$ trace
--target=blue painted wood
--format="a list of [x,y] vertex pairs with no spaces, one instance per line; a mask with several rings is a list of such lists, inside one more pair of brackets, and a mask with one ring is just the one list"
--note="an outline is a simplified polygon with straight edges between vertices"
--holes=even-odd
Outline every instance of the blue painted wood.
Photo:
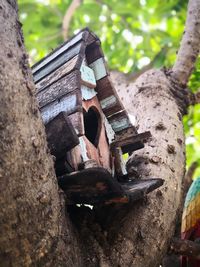
[[96,80],[97,81],[101,79],[106,76],[107,76],[107,73],[104,60],[102,59],[104,58],[100,58],[98,59],[89,65],[89,67],[93,69]]
[[34,82],[36,83],[43,78],[54,71],[65,63],[79,53],[81,48],[82,42],[79,42],[78,44],[71,48],[71,50],[60,55],[53,60],[52,60],[50,64],[47,65],[43,68],[38,70],[34,75]]
[[84,32],[83,31],[74,37],[69,41],[65,43],[59,48],[56,49],[56,51],[54,51],[51,53],[46,57],[32,67],[32,73],[34,74],[39,70],[52,61],[57,57],[63,53],[64,52],[65,52],[70,48],[81,40],[82,40]]
[[60,99],[61,100],[57,99],[52,103],[42,108],[41,109],[42,118],[44,123],[45,124],[46,124],[52,119],[56,116],[63,111],[68,113],[66,114],[71,114],[81,109],[81,103],[79,103],[79,98],[76,92],[72,94],[69,94]]

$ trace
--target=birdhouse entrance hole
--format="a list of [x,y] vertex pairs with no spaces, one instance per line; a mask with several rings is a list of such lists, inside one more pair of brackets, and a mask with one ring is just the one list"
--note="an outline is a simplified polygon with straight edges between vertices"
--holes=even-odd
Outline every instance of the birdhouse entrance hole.
[[98,111],[95,107],[90,107],[88,111],[86,112],[84,109],[84,123],[85,135],[90,142],[96,147],[98,146],[100,133],[101,129],[101,117]]

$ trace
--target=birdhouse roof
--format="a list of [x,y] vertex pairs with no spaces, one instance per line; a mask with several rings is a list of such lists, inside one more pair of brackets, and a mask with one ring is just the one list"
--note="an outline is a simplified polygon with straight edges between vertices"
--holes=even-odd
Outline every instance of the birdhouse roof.
[[92,32],[86,28],[54,50],[32,67],[32,71],[37,91],[37,97],[44,122],[45,124],[54,117],[61,111],[66,111],[70,115],[78,112],[82,112],[82,102],[81,87],[85,84],[83,75],[82,66],[84,65],[93,70],[96,84],[95,89],[97,93],[97,97],[101,105],[103,111],[107,119],[111,125],[115,133],[117,133],[125,129],[132,127],[127,114],[112,84],[101,47],[100,39]]

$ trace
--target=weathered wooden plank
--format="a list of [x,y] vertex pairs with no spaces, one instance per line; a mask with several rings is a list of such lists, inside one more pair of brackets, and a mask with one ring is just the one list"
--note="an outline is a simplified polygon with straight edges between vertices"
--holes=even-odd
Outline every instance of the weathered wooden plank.
[[91,204],[103,204],[124,203],[133,202],[138,200],[146,196],[150,192],[161,186],[163,184],[163,180],[158,178],[156,179],[141,180],[137,180],[121,184],[115,179],[113,179],[112,175],[104,168],[97,167],[95,168],[90,168],[80,171],[75,172],[58,177],[58,183],[61,188],[65,191],[70,202],[70,204],[78,203]]
[[88,86],[82,85],[81,84],[81,89],[82,99],[85,100],[89,100],[93,98],[93,97],[97,95],[97,92],[93,89],[86,87]]
[[82,31],[68,41],[64,43],[59,47],[57,48],[40,61],[34,65],[33,64],[32,70],[33,74],[37,72],[38,70],[42,68],[46,65],[52,61],[57,57],[68,50],[69,49],[77,43],[82,40],[86,32]]
[[41,108],[42,119],[43,119],[44,124],[48,124],[47,123],[61,112],[64,111],[68,113],[66,114],[71,114],[76,112],[82,110],[82,101],[81,97],[80,92],[79,90],[76,91],[71,93],[65,96],[60,99],[57,99],[53,102],[48,105]]
[[115,174],[118,178],[119,177],[123,176],[127,174],[125,162],[123,158],[123,154],[121,148],[122,147],[114,147],[113,150],[114,161],[115,169]]
[[88,46],[96,42],[99,42],[100,44],[100,40],[98,36],[93,32],[92,32],[87,28],[86,30],[90,31],[89,32],[89,34],[86,40],[87,44],[87,46]]
[[96,81],[94,73],[92,69],[87,66],[82,64],[80,71],[81,69],[81,84],[93,89],[94,88],[96,87]]
[[75,67],[79,56],[77,55],[63,65],[56,70],[52,73],[45,77],[37,83],[36,84],[37,92],[39,92],[48,86],[49,86],[53,83],[69,73],[74,70]]
[[117,112],[121,111],[123,109],[123,105],[122,105],[109,77],[110,76],[107,76],[102,79],[97,81],[97,86],[98,98],[100,101],[104,113],[107,117],[112,115]]
[[52,60],[50,64],[46,65],[42,68],[38,70],[38,71],[34,73],[33,78],[34,76],[34,82],[36,83],[43,78],[48,75],[52,72],[54,71],[62,65],[71,59],[79,53],[82,45],[82,42],[80,42],[78,43],[68,51],[62,54],[61,54],[53,60]]
[[132,126],[125,110],[121,111],[109,117],[108,116],[108,120],[112,127],[115,132],[120,132],[120,131],[128,128]]
[[90,45],[87,46],[86,51],[86,56],[88,64],[90,64],[98,59],[102,57],[104,57],[104,56],[101,46],[100,42],[99,40],[95,42]]
[[66,153],[77,145],[79,144],[79,139],[71,122],[69,118],[68,117],[66,112],[61,112],[55,117],[45,125],[45,129],[47,137],[48,146],[52,155],[53,155],[58,159],[62,158],[67,155],[66,154]]
[[39,103],[40,108],[44,107],[45,105],[49,104],[54,101],[58,99],[59,99],[65,95],[74,91],[80,87],[80,72],[76,70],[76,71],[70,73],[69,75],[65,76],[59,80],[38,93],[37,95],[37,99]]
[[72,124],[75,129],[76,132],[79,137],[84,135],[85,134],[84,130],[84,126],[83,113],[82,111],[77,111],[79,112],[76,112],[72,114],[68,115],[68,117],[70,120]]
[[164,182],[165,181],[159,178],[151,178],[153,179],[144,180],[146,179],[138,180],[138,179],[124,183],[120,183],[121,186],[124,193],[123,197],[119,198],[110,198],[110,200],[105,201],[104,204],[109,205],[107,204],[120,203],[125,203],[138,201],[138,200],[143,198],[148,194],[158,188],[163,185]]
[[113,197],[121,196],[123,193],[122,189],[120,185],[116,180],[112,178],[111,174],[105,169],[100,167],[90,168],[64,175],[58,178],[58,183],[60,187],[64,190],[69,197],[70,201],[74,203],[85,203],[92,204],[101,203]]
[[150,131],[149,131],[138,134],[132,134],[128,135],[122,133],[122,131],[120,136],[116,135],[116,138],[114,142],[112,142],[111,146],[111,150],[115,151],[116,148],[119,147],[122,149],[123,154],[132,152],[139,149],[144,147],[144,145],[143,143],[147,141],[151,136],[151,135]]
[[96,80],[97,81],[103,78],[108,75],[105,65],[105,62],[103,58],[100,58],[98,59],[89,65],[89,66],[94,72],[94,73]]

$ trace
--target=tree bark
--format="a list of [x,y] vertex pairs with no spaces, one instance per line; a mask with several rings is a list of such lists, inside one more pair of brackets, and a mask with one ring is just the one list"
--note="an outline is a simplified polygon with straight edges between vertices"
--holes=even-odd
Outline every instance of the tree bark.
[[52,159],[47,149],[46,138],[43,125],[35,98],[35,89],[32,80],[32,76],[28,65],[27,56],[24,49],[20,22],[18,21],[17,10],[17,6],[15,0],[0,0],[0,91],[0,192],[0,266],[4,267],[9,266],[74,266],[74,261],[77,266],[81,266],[80,261],[80,252],[76,247],[76,236],[73,232],[69,219],[65,215],[64,200],[63,195],[59,193],[53,165]]
[[146,204],[130,207],[126,214],[126,218],[123,225],[119,229],[118,235],[114,243],[112,253],[113,260],[120,266],[125,266],[150,267],[158,265],[167,249],[167,247],[174,230],[177,211],[180,202],[182,177],[184,177],[185,165],[185,154],[184,135],[182,123],[182,116],[176,100],[171,90],[171,84],[170,80],[163,71],[155,70],[151,70],[140,77],[134,84],[130,84],[122,89],[122,84],[116,84],[121,90],[126,90],[126,99],[123,95],[121,98],[129,112],[135,116],[138,123],[138,132],[150,130],[153,138],[145,144],[145,148],[133,154],[128,163],[129,170],[134,166],[141,175],[142,178],[159,177],[165,180],[164,186],[149,196]]
[[0,261],[2,266],[78,266],[102,266],[106,267],[117,266],[124,266],[149,267],[158,266],[166,250],[174,230],[177,210],[180,202],[181,185],[185,169],[185,149],[182,116],[186,110],[188,101],[186,91],[182,89],[180,76],[174,70],[173,80],[170,71],[158,70],[151,70],[145,73],[134,83],[127,84],[123,77],[121,85],[118,76],[116,86],[123,102],[131,115],[136,117],[139,132],[150,130],[153,135],[143,150],[133,153],[128,163],[128,169],[136,168],[142,178],[159,177],[165,180],[165,185],[146,199],[135,204],[104,207],[96,207],[92,210],[86,207],[71,207],[65,212],[64,198],[58,188],[51,157],[47,149],[46,140],[44,129],[35,99],[35,91],[23,46],[23,39],[21,31],[21,26],[17,18],[17,9],[15,0],[0,0],[0,90],[0,176],[1,180],[0,187]]

